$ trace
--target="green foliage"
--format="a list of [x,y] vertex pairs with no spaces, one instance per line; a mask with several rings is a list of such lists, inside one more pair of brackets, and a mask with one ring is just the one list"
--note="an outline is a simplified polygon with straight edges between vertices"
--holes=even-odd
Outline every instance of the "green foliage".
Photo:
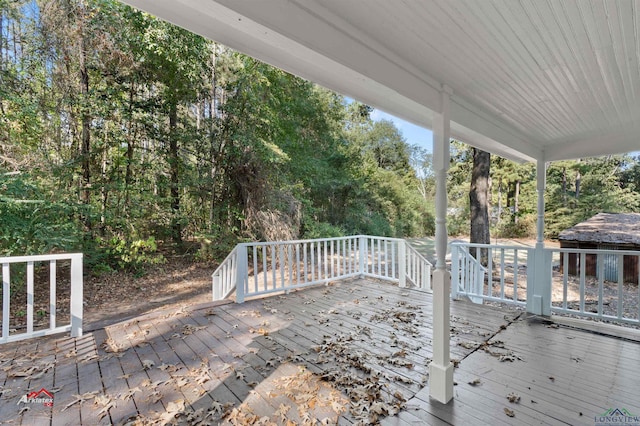
[[[627,155],[619,155],[597,158],[553,162],[548,166],[545,199],[545,235],[553,239],[562,231],[601,212],[640,212],[640,194],[637,189],[638,159]],[[491,171],[491,198],[493,233],[498,237],[534,237],[536,232],[537,191],[534,163],[518,164],[500,157],[492,156]],[[470,149],[455,140],[452,144],[452,159],[448,182],[449,211],[448,228],[450,234],[466,234],[468,230],[468,196],[471,165]]]
[[516,222],[509,220],[501,221],[497,227],[495,234],[496,237],[501,238],[536,238],[536,216],[529,214],[520,216],[518,221]]
[[0,252],[3,256],[18,255],[29,255],[47,253],[58,251],[74,251],[80,249],[82,245],[83,236],[77,220],[80,210],[79,206],[62,202],[50,201],[31,177],[19,174],[10,175],[0,175],[0,187],[2,195],[0,199]]
[[345,235],[343,230],[336,226],[329,223],[323,222],[318,222],[314,220],[304,220],[304,238],[308,239],[325,238],[340,237]]
[[98,240],[99,245],[105,247],[105,252],[114,263],[113,267],[133,271],[139,273],[143,272],[146,265],[162,264],[166,261],[163,255],[159,253],[156,241],[154,237],[150,237],[146,239],[135,239],[130,241],[119,237],[115,236],[107,240]]
[[640,211],[640,193],[636,192],[633,180],[633,171],[637,164],[631,156],[610,156],[605,157],[553,163],[548,171],[548,182],[545,196],[547,197],[545,234],[550,237],[555,238],[561,231],[602,212],[616,213],[635,212]]
[[199,245],[199,247],[195,254],[195,259],[202,261],[222,261],[233,249],[238,242],[233,234],[222,234],[213,235],[204,233],[195,236],[195,239]]

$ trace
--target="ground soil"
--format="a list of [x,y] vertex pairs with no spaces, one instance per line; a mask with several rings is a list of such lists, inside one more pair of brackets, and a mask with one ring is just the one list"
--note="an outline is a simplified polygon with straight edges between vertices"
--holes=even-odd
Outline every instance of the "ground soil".
[[148,266],[141,277],[134,274],[122,272],[104,275],[99,277],[91,277],[85,281],[85,322],[91,328],[98,328],[116,320],[140,315],[140,314],[173,305],[195,304],[207,302],[212,300],[212,287],[211,275],[216,267],[211,263],[194,262],[183,258],[169,258],[165,264]]

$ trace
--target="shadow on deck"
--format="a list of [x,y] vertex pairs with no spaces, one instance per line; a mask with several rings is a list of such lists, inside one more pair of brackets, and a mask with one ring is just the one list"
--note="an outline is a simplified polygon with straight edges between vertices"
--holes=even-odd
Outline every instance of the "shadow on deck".
[[[623,408],[634,415],[640,413],[640,345],[632,341],[525,318],[523,312],[452,301],[452,358],[457,361],[455,399],[446,406],[428,399],[428,367],[431,357],[431,294],[370,280],[353,280],[247,302],[241,305],[228,303],[200,305],[142,316],[86,334],[81,338],[48,338],[0,347],[0,422],[10,424],[39,425],[156,424],[287,424],[287,420],[299,424],[370,424],[380,420],[383,424],[594,424],[594,417],[612,408]],[[23,395],[43,389],[55,395],[52,408],[40,402],[19,402]]]

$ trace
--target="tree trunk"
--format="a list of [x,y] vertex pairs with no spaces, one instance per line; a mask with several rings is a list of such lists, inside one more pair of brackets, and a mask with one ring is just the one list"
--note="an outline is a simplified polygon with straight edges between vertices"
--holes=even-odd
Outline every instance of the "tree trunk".
[[102,235],[105,235],[106,227],[106,215],[108,198],[108,194],[107,183],[108,179],[107,175],[108,157],[107,152],[108,148],[105,146],[102,153],[101,174],[101,210],[100,231]]
[[[489,185],[490,159],[490,153],[474,148],[473,151],[473,165],[470,192],[469,193],[471,217],[470,240],[471,243],[489,244],[490,240],[489,223],[488,206],[489,201],[488,197]],[[481,261],[486,265],[487,257],[487,249],[481,250]]]
[[567,184],[566,167],[562,167],[562,198],[563,206],[566,207],[567,205]]
[[180,218],[180,205],[179,182],[179,160],[177,132],[177,106],[175,101],[171,101],[169,116],[169,146],[170,182],[171,205],[172,215],[172,238],[174,242],[178,247],[182,247],[182,230]]
[[130,205],[130,188],[132,184],[132,170],[134,158],[134,150],[135,138],[133,135],[133,107],[135,88],[133,81],[129,88],[128,114],[127,123],[127,146],[126,157],[125,176],[124,199],[124,206],[123,210],[126,216],[128,214]]
[[215,214],[216,204],[216,178],[217,172],[216,149],[215,143],[216,141],[216,126],[217,110],[216,95],[217,75],[216,71],[217,59],[217,45],[214,45],[212,56],[211,71],[211,85],[209,110],[210,136],[210,171],[211,185],[209,211],[209,233],[213,233],[215,227],[214,224],[216,220]]
[[502,177],[499,178],[498,187],[498,222],[500,222],[502,217],[503,204],[502,199]]
[[575,194],[575,198],[578,199],[579,199],[580,195],[581,177],[580,171],[578,169],[575,182],[575,187],[576,189]]
[[514,224],[518,224],[519,214],[519,197],[521,181],[519,178],[515,183],[514,200],[514,209],[513,222]]
[[[78,45],[80,50],[78,56],[79,60],[80,88],[81,95],[80,104],[81,132],[81,152],[80,150],[82,172],[81,197],[83,203],[89,205],[91,201],[91,160],[90,156],[91,152],[90,140],[91,136],[90,132],[91,118],[89,112],[89,73],[87,65],[87,49],[86,36],[84,28],[85,20],[85,5],[81,1],[79,5],[80,14],[78,21],[80,26],[79,35],[80,39]],[[91,229],[91,223],[87,212],[84,220],[86,228]]]

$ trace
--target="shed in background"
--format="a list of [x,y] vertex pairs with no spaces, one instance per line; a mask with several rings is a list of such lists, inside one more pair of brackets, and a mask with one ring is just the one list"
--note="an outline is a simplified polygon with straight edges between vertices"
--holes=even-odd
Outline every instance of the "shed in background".
[[[599,213],[589,219],[559,233],[560,248],[566,248],[612,250],[640,251],[640,213]],[[638,284],[639,279],[639,257],[635,255],[623,255],[623,278],[625,282]],[[608,281],[618,281],[619,255],[613,254],[603,254],[600,262],[604,270],[604,279]],[[585,274],[591,276],[598,276],[598,263],[597,254],[585,254]],[[580,275],[580,264],[581,256],[577,253],[570,253],[568,257],[568,273],[574,275]],[[560,256],[561,268],[564,268],[564,256]]]

